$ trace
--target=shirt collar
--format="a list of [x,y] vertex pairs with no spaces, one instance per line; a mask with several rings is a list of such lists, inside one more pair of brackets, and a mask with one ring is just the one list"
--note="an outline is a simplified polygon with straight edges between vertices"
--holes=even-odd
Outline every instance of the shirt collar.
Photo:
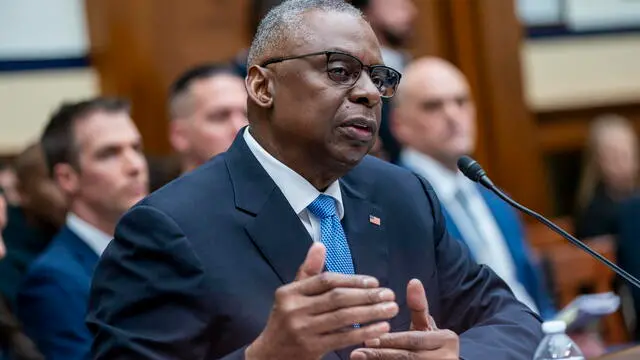
[[[295,213],[299,215],[322,193],[315,188],[312,184],[299,174],[278,160],[266,151],[255,139],[249,132],[249,126],[244,130],[243,137],[250,150],[281,191],[293,209]],[[334,181],[323,194],[333,197],[336,202],[336,208],[337,214],[341,220],[344,215],[344,206],[342,200],[339,181]]]
[[407,148],[401,152],[401,162],[419,175],[427,179],[434,188],[439,198],[446,201],[453,199],[459,189],[468,189],[472,182],[465,177],[460,171],[453,171],[445,167],[439,162],[431,157],[411,148]]
[[73,213],[69,213],[66,218],[66,226],[72,231],[94,251],[100,257],[112,239],[112,236],[108,235],[82,219]]

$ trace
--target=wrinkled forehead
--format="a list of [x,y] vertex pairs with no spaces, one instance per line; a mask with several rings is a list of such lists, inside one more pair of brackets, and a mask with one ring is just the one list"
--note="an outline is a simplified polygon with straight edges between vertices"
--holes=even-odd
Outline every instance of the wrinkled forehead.
[[320,11],[316,10],[302,14],[301,28],[290,39],[287,55],[297,55],[319,51],[336,50],[345,52],[354,55],[367,65],[378,64],[383,64],[379,43],[369,24],[362,18],[345,13]]

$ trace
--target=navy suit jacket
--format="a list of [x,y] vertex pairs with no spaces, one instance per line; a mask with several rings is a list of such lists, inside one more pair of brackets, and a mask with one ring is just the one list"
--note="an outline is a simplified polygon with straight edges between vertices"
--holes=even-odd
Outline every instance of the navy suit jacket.
[[[293,281],[312,241],[308,233],[284,196],[247,147],[241,132],[229,151],[155,192],[133,208],[121,219],[112,242],[99,262],[93,279],[88,324],[95,337],[92,350],[95,359],[243,359],[245,349],[265,328],[277,287]],[[343,223],[357,273],[376,276],[382,285],[394,289],[401,311],[391,322],[392,331],[408,331],[410,316],[406,303],[406,284],[415,276],[425,285],[432,315],[440,328],[448,328],[461,335],[461,354],[463,359],[530,359],[541,337],[540,319],[514,298],[503,282],[490,269],[473,263],[462,245],[448,236],[437,199],[427,182],[406,170],[367,156],[363,161],[340,180],[345,212]],[[327,354],[324,359],[349,359],[350,348]],[[379,225],[370,222],[370,214],[381,219]]]
[[47,360],[69,360],[90,359],[91,334],[85,324],[85,319],[93,270],[98,260],[98,255],[69,228],[64,227],[54,238],[49,246],[31,265],[17,296],[17,315],[23,324],[25,332],[36,344]]
[[[526,239],[521,220],[515,210],[487,189],[477,186],[485,202],[495,219],[505,241],[514,263],[518,280],[526,290],[536,304],[543,319],[551,320],[556,315],[556,310],[550,297],[540,269],[535,262],[531,255]],[[442,208],[445,216],[447,227],[452,237],[464,242],[464,238],[445,207]]]

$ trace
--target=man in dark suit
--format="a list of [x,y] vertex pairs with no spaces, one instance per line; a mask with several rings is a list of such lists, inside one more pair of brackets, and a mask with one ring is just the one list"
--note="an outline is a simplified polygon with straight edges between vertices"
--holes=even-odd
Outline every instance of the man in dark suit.
[[263,20],[251,47],[247,80],[249,127],[242,130],[229,150],[198,169],[165,186],[131,209],[119,222],[114,239],[103,256],[94,274],[88,322],[94,335],[94,359],[398,359],[530,359],[541,336],[539,318],[514,298],[502,281],[490,269],[474,264],[461,245],[448,236],[436,197],[426,181],[405,170],[366,155],[375,141],[380,119],[381,98],[393,96],[400,74],[382,64],[379,46],[374,33],[358,11],[342,0],[291,0],[273,9]]
[[55,360],[90,359],[91,336],[84,322],[92,274],[99,257],[110,241],[117,221],[126,210],[147,194],[147,168],[141,149],[141,137],[129,116],[127,104],[117,99],[98,98],[71,104],[64,104],[52,117],[45,129],[41,139],[48,170],[68,200],[68,212],[65,224],[46,250],[31,264],[18,293],[17,300],[17,315],[24,325],[26,334],[34,340],[46,359]]
[[427,179],[434,188],[442,204],[448,230],[452,236],[466,244],[475,260],[492,268],[510,287],[516,297],[546,319],[552,319],[556,312],[542,277],[541,270],[532,256],[523,229],[521,221],[515,210],[492,193],[466,178],[457,168],[456,164],[459,157],[473,153],[475,149],[476,127],[475,106],[467,79],[453,64],[437,57],[425,57],[408,64],[398,96],[394,98],[396,105],[392,125],[392,129],[405,148],[400,155],[401,164]]

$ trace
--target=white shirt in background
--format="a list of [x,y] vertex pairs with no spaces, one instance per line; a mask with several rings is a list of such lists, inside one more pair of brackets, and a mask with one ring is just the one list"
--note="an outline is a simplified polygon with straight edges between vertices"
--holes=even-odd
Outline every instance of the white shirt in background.
[[[430,157],[412,149],[407,149],[402,151],[400,162],[429,181],[433,187],[439,199],[456,225],[477,262],[488,266],[507,283],[518,300],[525,304],[533,311],[538,312],[537,306],[522,284],[518,281],[515,266],[511,254],[501,231],[492,213],[475,183],[468,179],[459,171],[452,171]],[[464,192],[470,206],[466,212],[456,197],[458,191]],[[475,219],[469,217],[468,212],[472,213]]]

